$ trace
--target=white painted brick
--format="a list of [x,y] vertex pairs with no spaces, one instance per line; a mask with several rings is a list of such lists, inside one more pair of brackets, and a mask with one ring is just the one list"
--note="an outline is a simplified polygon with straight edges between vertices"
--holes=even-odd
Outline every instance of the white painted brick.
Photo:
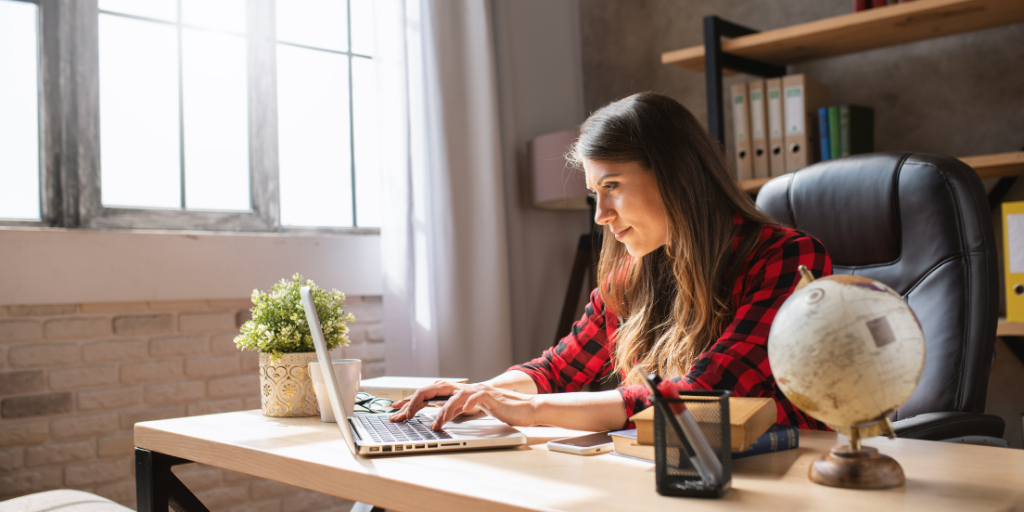
[[241,398],[226,399],[207,401],[188,405],[187,413],[190,416],[212,414],[227,412],[239,411],[244,410],[244,404]]
[[242,372],[259,372],[259,352],[245,351],[239,355],[240,361],[240,368]]
[[131,456],[134,452],[134,435],[131,431],[127,433],[118,434],[97,438],[97,455],[102,458],[126,456]]
[[187,313],[183,313],[179,315],[178,323],[180,332],[216,332],[228,330],[236,328],[235,321],[235,312],[231,311],[218,311],[220,312]]
[[25,465],[29,467],[48,466],[93,459],[96,451],[94,440],[90,439],[60,443],[49,443],[28,447],[25,454]]
[[112,332],[110,319],[106,317],[66,317],[46,320],[43,327],[45,338],[52,340],[62,340],[71,339],[84,340],[110,336]]
[[62,470],[58,467],[30,470],[25,470],[0,476],[0,501],[28,494],[62,488]]
[[294,493],[299,489],[293,486],[278,482],[260,479],[252,485],[250,493],[252,500],[261,501]]
[[227,512],[281,512],[281,499],[273,499],[271,500],[258,502],[248,503],[230,508]]
[[382,307],[382,295],[366,295],[362,297],[362,301],[367,304],[374,304],[378,307]]
[[219,376],[234,375],[239,373],[239,356],[235,355],[226,355],[224,356],[215,356],[195,358],[190,358],[185,361],[185,374],[194,378],[202,378]]
[[105,485],[97,486],[93,491],[95,494],[134,509],[136,505],[136,483],[134,479],[129,479],[122,481]]
[[166,405],[168,406],[152,407],[124,410],[119,413],[120,428],[125,430],[132,429],[136,423],[142,422],[181,417],[185,416],[185,409],[183,405]]
[[382,361],[385,356],[384,343],[361,343],[363,344],[353,345],[345,348],[345,352],[346,358],[359,359],[365,362]]
[[42,338],[42,324],[39,320],[19,319],[0,319],[0,342],[34,341]]
[[7,309],[7,307],[5,306],[0,306],[0,317],[4,317],[8,316]]
[[235,315],[235,324],[236,328],[240,328],[247,322],[252,319],[252,315],[251,311],[247,310],[239,310]]
[[210,335],[210,352],[217,354],[235,354],[239,352],[239,350],[234,341],[234,338],[239,335],[239,331],[234,331],[230,332],[218,333]]
[[53,304],[49,305],[13,305],[7,307],[8,315],[16,317],[45,316],[70,315],[78,313],[78,306],[75,304]]
[[182,482],[187,487],[194,492],[220,486],[223,484],[222,475],[222,471],[218,468],[213,467],[200,464],[190,464],[183,466],[177,466],[171,469],[174,473]]
[[243,397],[250,396],[258,396],[260,392],[260,378],[258,374],[248,374],[229,377],[218,378],[209,380],[207,384],[207,393],[210,398]]
[[13,446],[22,446],[40,443],[46,440],[49,434],[48,422],[42,421],[14,422],[10,421],[4,421],[0,423],[0,447]]
[[380,342],[384,340],[384,330],[382,324],[375,324],[367,327],[367,339],[372,342]]
[[108,303],[89,303],[81,304],[80,309],[82,314],[120,314],[141,312],[145,312],[149,310],[145,302],[112,302]]
[[351,313],[355,316],[355,322],[365,324],[382,322],[383,309],[374,305],[365,304],[355,305],[350,307],[346,306],[345,311]]
[[242,298],[240,299],[210,300],[208,302],[210,310],[218,311],[227,310],[248,310],[255,306],[249,298]]
[[117,367],[113,365],[100,365],[80,367],[66,368],[50,370],[49,375],[50,387],[55,390],[72,389],[78,389],[117,384],[119,381]]
[[17,447],[0,450],[0,474],[13,472],[24,467],[24,453],[25,449],[19,446]]
[[3,345],[0,345],[0,369],[7,368],[7,347]]
[[191,356],[202,355],[207,353],[209,345],[208,338],[204,335],[178,335],[153,338],[149,343],[149,351],[150,355],[155,357],[174,356]]
[[147,315],[128,315],[115,317],[113,320],[113,332],[119,335],[136,336],[141,336],[173,333],[175,325],[174,316],[171,314],[151,314]]
[[254,397],[246,397],[244,400],[244,410],[262,409],[261,396],[256,396]]
[[82,354],[82,360],[85,362],[101,362],[134,361],[147,358],[147,346],[146,342],[140,339],[112,339],[86,343],[81,346]]
[[225,486],[203,490],[195,493],[197,498],[210,510],[217,510],[248,501],[249,483],[244,483],[231,486]]
[[121,382],[126,384],[145,383],[167,381],[180,379],[183,375],[182,364],[181,360],[173,359],[175,360],[163,360],[124,364],[122,365],[120,374]]
[[332,497],[327,495],[304,490],[299,493],[282,500],[282,512],[310,512],[328,508],[333,505]]
[[119,387],[79,392],[77,398],[78,410],[83,411],[87,411],[101,409],[117,409],[125,407],[134,406],[140,404],[142,400],[142,388],[135,386],[130,387],[124,386]]
[[39,343],[30,345],[17,345],[8,348],[8,361],[11,367],[21,368],[36,367],[44,367],[73,364],[80,362],[80,348],[78,344],[72,343]]
[[364,362],[361,368],[362,378],[365,379],[383,376],[385,375],[385,364],[382,360],[381,362]]
[[51,421],[50,428],[52,439],[70,439],[88,437],[111,433],[117,430],[117,413],[105,413],[58,418]]
[[189,380],[173,382],[147,385],[144,392],[144,396],[146,404],[151,405],[157,405],[192,402],[200,400],[206,397],[206,383],[201,380]]
[[175,312],[198,311],[203,311],[208,309],[208,303],[205,301],[155,301],[148,303],[149,309],[153,311]]
[[133,460],[128,457],[69,465],[64,467],[65,477],[65,486],[76,487],[114,482],[131,478],[133,469]]

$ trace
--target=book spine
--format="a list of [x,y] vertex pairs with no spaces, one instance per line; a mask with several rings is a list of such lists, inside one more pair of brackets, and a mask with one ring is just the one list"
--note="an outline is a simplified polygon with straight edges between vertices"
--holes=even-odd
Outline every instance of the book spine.
[[851,138],[850,115],[850,108],[848,105],[844,105],[839,108],[840,140],[840,155],[843,157],[850,156],[851,152]]
[[840,133],[839,114],[838,107],[834,106],[828,108],[828,115],[830,146],[830,153],[833,158],[838,158],[841,156],[840,149]]
[[864,10],[870,8],[871,4],[870,0],[853,0],[853,11],[856,12]]
[[818,109],[818,120],[821,161],[825,161],[830,159],[830,142],[829,135],[828,112],[828,107],[822,107]]
[[732,454],[732,458],[736,459],[780,451],[788,450],[798,448],[799,444],[799,439],[798,428],[791,426],[777,426],[764,434],[746,451]]

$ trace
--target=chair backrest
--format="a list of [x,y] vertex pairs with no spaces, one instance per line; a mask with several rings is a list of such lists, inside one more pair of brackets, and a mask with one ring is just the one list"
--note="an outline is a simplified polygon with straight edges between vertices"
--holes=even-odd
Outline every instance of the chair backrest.
[[925,369],[914,395],[896,412],[895,420],[929,412],[983,412],[996,332],[999,301],[997,258],[992,218],[981,181],[972,168],[954,158],[918,153],[875,153],[825,161],[774,179],[764,186],[756,199],[759,207],[780,222],[797,228],[819,239],[830,253],[836,274],[856,274],[881,281],[900,293],[919,319],[927,344]]

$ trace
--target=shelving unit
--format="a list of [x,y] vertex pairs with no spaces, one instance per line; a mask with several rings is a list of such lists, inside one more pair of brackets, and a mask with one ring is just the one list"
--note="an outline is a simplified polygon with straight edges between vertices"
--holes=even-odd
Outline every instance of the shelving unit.
[[[876,8],[764,32],[760,32],[711,16],[704,18],[704,45],[662,53],[662,63],[705,73],[708,105],[708,127],[710,134],[720,142],[724,140],[722,74],[738,72],[765,77],[783,76],[787,65],[977,30],[1024,22],[1024,0],[918,0],[884,7]],[[1024,175],[1024,151],[960,158],[974,168],[982,178],[1006,178]],[[756,193],[768,179],[742,180],[740,185],[749,193]],[[1009,184],[1003,182],[997,188],[999,197],[1009,188]]]

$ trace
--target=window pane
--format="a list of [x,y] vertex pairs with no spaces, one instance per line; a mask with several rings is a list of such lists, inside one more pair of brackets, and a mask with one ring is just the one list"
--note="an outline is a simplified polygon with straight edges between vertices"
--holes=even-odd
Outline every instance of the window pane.
[[214,33],[184,28],[182,44],[186,206],[190,209],[246,210],[250,208],[249,176],[246,41],[244,37]]
[[360,227],[380,227],[381,223],[380,199],[381,195],[381,183],[379,173],[379,164],[377,156],[379,152],[377,126],[376,82],[374,60],[355,57],[353,61],[353,95],[356,189],[357,222]]
[[182,0],[182,19],[184,24],[213,29],[227,31],[241,34],[246,32],[246,9],[245,0]]
[[0,0],[0,69],[3,73],[3,78],[0,82],[0,184],[0,219],[40,220],[39,180],[40,175],[39,158],[39,128],[38,79],[37,6],[29,3]]
[[358,54],[372,56],[374,51],[374,25],[372,0],[351,0],[352,32],[352,52]]
[[351,157],[349,124],[348,71],[348,56],[284,45],[277,45],[280,201],[281,221],[283,225],[340,227],[352,225]]
[[177,21],[177,0],[98,0],[98,9],[114,12],[169,21],[173,22]]
[[99,14],[101,193],[104,206],[158,207],[175,208],[181,207],[179,125],[176,28],[172,26],[109,15]]
[[280,41],[339,51],[347,51],[347,25],[346,2],[342,0],[281,0],[276,3],[276,21],[277,39]]

